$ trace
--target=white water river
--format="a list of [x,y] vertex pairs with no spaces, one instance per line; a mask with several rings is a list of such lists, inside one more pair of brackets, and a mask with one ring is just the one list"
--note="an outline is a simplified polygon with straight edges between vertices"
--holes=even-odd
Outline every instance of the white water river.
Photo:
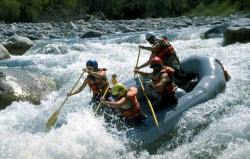
[[[170,35],[174,34],[175,37],[170,40],[176,49],[180,59],[197,54],[201,54],[218,58],[229,72],[232,78],[227,84],[225,91],[212,100],[196,106],[184,113],[175,129],[174,134],[169,138],[163,139],[162,145],[155,147],[152,154],[149,150],[142,150],[138,152],[125,146],[127,141],[124,136],[125,132],[112,133],[106,129],[104,119],[95,117],[88,105],[91,98],[91,94],[88,88],[79,94],[69,98],[62,110],[59,119],[60,127],[47,131],[45,128],[45,124],[48,118],[60,105],[75,82],[81,74],[81,68],[85,67],[85,64],[88,59],[95,59],[99,62],[99,66],[107,68],[109,80],[112,74],[117,73],[119,82],[124,82],[133,77],[133,68],[135,64],[138,51],[138,43],[147,44],[144,40],[144,33],[133,33],[122,36],[111,36],[100,39],[84,40],[67,40],[63,39],[51,41],[37,41],[35,47],[26,55],[18,57],[12,56],[12,60],[27,61],[31,61],[36,65],[28,65],[23,67],[42,72],[48,74],[54,78],[58,84],[59,90],[47,95],[40,105],[34,105],[27,102],[14,102],[5,109],[0,111],[0,159],[65,159],[120,158],[155,158],[164,159],[169,158],[173,159],[194,158],[220,158],[224,159],[233,158],[249,158],[250,152],[250,65],[250,43],[246,44],[233,44],[222,48],[222,38],[218,38],[205,40],[200,40],[200,35],[209,28],[203,27],[190,27],[190,28],[170,30],[167,32],[160,31],[156,34],[166,34]],[[149,56],[148,51],[141,51],[140,63],[146,61]],[[53,50],[54,54],[45,54],[49,50]],[[65,54],[61,54],[60,48],[64,48]]]

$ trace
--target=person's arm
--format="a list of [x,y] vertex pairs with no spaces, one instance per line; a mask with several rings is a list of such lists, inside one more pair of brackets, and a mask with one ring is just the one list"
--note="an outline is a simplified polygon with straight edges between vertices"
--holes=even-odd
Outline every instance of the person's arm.
[[113,101],[107,101],[103,99],[101,99],[101,103],[108,106],[112,108],[118,108],[126,104],[127,100],[125,97],[121,98],[120,100],[112,102]]
[[151,51],[155,48],[154,47],[150,46],[147,46],[139,45],[139,48],[149,51]]
[[89,75],[93,75],[95,77],[102,79],[106,79],[106,75],[105,71],[100,71],[96,72],[90,71],[87,69],[83,69],[83,71],[88,73]]
[[134,69],[134,73],[137,73],[144,77],[149,78],[153,77],[152,76],[152,73],[145,72],[141,71],[138,69]]
[[141,65],[137,67],[134,68],[136,69],[140,69],[150,65],[150,60],[148,60],[148,61]]
[[142,66],[135,67],[135,69],[141,69],[142,68],[150,65],[150,60],[156,55],[152,52],[148,61],[141,65]]
[[95,77],[103,79],[106,79],[106,75],[105,71],[95,72],[91,72],[90,70],[89,74],[94,76]]
[[162,44],[161,43],[157,41],[154,45],[150,46],[147,46],[139,45],[139,48],[149,51],[154,52],[155,50],[155,49],[159,48]]
[[79,89],[76,90],[68,93],[68,94],[66,95],[71,96],[80,92],[87,86],[88,83],[86,78],[83,83],[79,88]]
[[171,81],[171,80],[167,73],[163,73],[161,76],[161,78],[160,82],[152,86],[157,89],[157,88],[161,88],[165,86],[166,83]]

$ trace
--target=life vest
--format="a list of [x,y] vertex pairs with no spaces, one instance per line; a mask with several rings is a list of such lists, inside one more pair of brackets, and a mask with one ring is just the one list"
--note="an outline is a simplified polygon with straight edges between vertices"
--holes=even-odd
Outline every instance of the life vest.
[[[93,93],[94,96],[98,95],[103,94],[105,90],[108,86],[108,83],[106,78],[98,78],[92,75],[88,75],[87,77],[88,81],[88,84]],[[103,68],[99,68],[98,71],[99,72],[103,71],[107,71],[107,69]]]
[[176,89],[177,89],[176,86],[172,80],[171,75],[176,71],[170,67],[166,66],[164,66],[160,72],[158,76],[154,77],[153,78],[152,80],[154,85],[155,85],[159,83],[161,79],[161,75],[164,73],[167,73],[169,76],[171,80],[172,81],[167,82],[163,87],[155,89],[157,90],[155,91],[161,95],[164,94],[171,94],[175,93]]
[[121,107],[120,110],[124,118],[125,117],[127,119],[132,119],[140,115],[141,114],[141,110],[140,105],[137,99],[136,94],[136,88],[131,87],[128,91],[126,97],[128,99],[128,103],[124,106],[128,108]]
[[171,45],[166,37],[163,37],[160,41],[161,45],[154,50],[153,53],[164,61],[165,58],[170,56],[171,54],[175,53],[174,47]]

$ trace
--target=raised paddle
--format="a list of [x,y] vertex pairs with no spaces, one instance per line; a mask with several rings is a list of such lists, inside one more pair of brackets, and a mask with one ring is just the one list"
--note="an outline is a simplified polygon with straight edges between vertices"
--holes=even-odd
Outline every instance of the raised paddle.
[[[137,54],[137,59],[135,67],[138,67],[138,64],[140,56],[140,51],[141,49],[139,47],[138,56]],[[136,75],[137,74],[134,74],[134,78]]]
[[[63,106],[66,102],[69,96],[67,96],[61,105],[58,109],[58,110],[53,113],[48,120],[46,124],[46,126],[48,129],[52,128],[55,124],[57,120],[59,114]],[[73,91],[82,77],[84,73],[83,71],[81,75],[73,87],[70,91],[70,93]]]
[[[140,76],[137,76],[141,85],[143,92],[144,95],[146,99],[148,104],[151,111],[151,113],[153,117],[155,123],[158,128],[159,128],[159,126],[157,118],[155,114],[155,112],[151,103],[147,95],[144,90],[145,90],[142,82]],[[138,65],[140,54],[140,47],[139,49],[136,63],[136,68]],[[134,74],[134,78],[136,75],[137,74]]]
[[145,89],[141,80],[141,77],[139,76],[137,76],[141,85],[143,92],[144,95],[146,99],[150,109],[155,123],[158,128],[159,128],[159,124],[157,118],[155,114],[155,112],[151,103],[147,95],[144,90],[145,90]]
[[111,78],[111,82],[114,86],[117,82],[118,84],[117,78],[116,80],[117,76],[116,74],[113,74]]
[[[102,97],[102,98],[106,98],[105,97],[109,89],[110,83],[111,82],[109,82],[107,87]],[[95,116],[96,115],[100,108],[101,104],[101,103],[100,101],[95,111],[94,112]]]
[[[111,81],[110,83],[109,81],[109,84],[106,89],[103,96],[102,97],[102,98],[106,98],[105,97],[109,89],[109,87],[111,84],[111,82],[114,86],[117,82],[118,84],[117,78],[116,80],[117,76],[116,74],[112,74]],[[101,105],[101,103],[99,103],[94,113],[96,115]]]

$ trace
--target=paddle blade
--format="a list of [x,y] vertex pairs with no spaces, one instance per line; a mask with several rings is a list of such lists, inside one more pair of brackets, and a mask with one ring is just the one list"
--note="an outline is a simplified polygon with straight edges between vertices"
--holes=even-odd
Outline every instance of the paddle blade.
[[57,111],[51,115],[47,123],[46,122],[46,127],[49,129],[51,129],[55,124],[57,120],[59,113],[59,111]]

